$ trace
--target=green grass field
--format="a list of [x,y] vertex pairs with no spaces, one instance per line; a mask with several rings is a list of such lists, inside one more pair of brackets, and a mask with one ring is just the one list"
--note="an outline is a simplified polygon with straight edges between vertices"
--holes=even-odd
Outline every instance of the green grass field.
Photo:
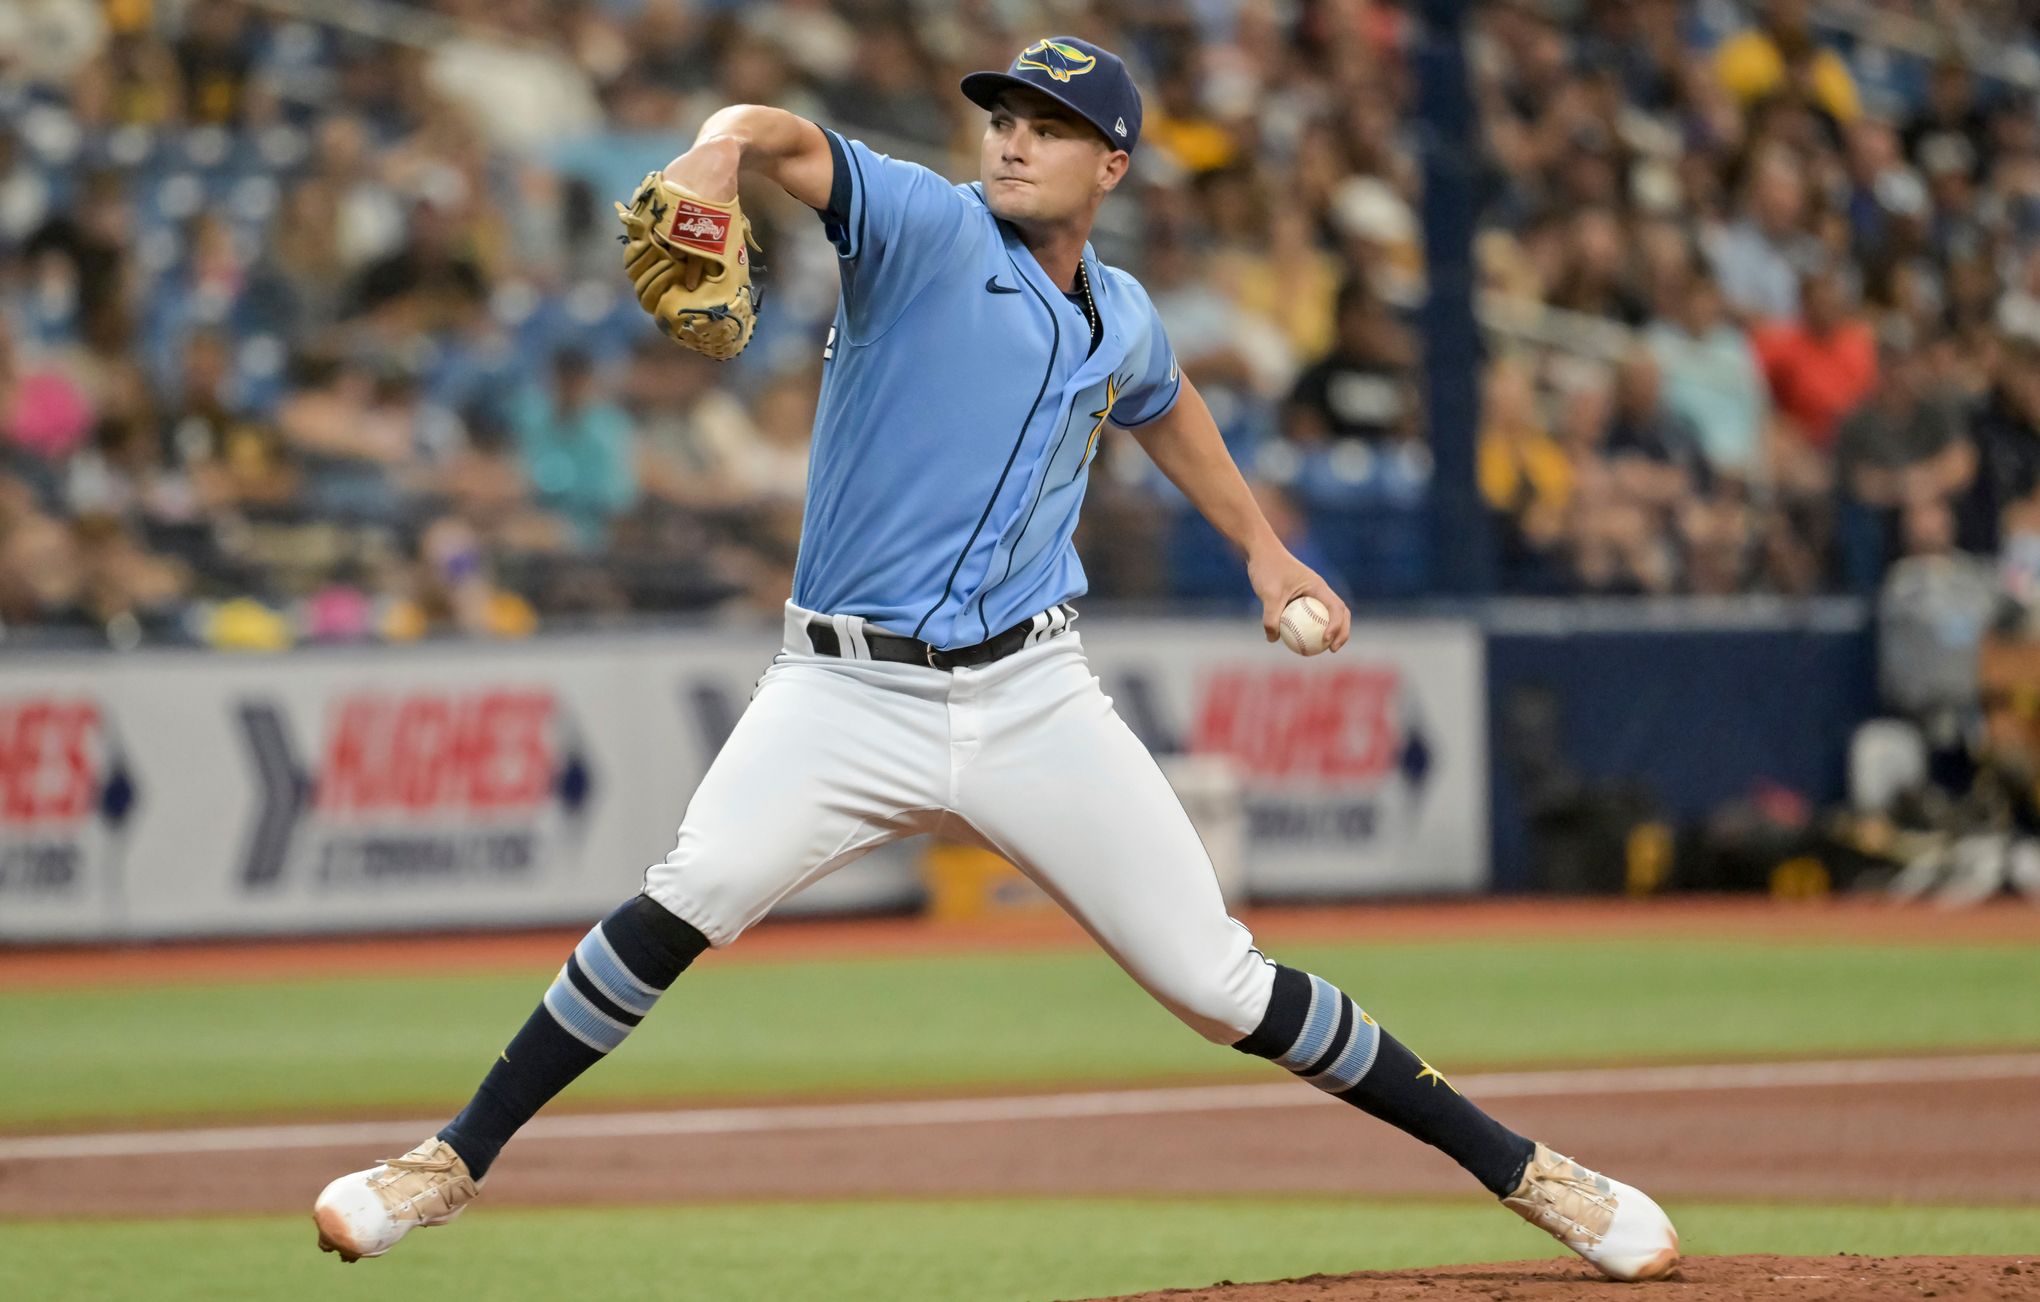
[[[1308,1274],[1564,1255],[1502,1210],[1473,1204],[1265,1198],[1252,1200],[1021,1200],[499,1211],[416,1237],[387,1259],[347,1267],[311,1249],[312,1227],[305,1217],[0,1226],[0,1297],[64,1302],[146,1298],[154,1302],[300,1302],[387,1297],[512,1299],[710,1299],[725,1302],[1023,1302]],[[1827,1208],[1685,1205],[1678,1209],[1686,1244],[1693,1253],[2030,1253],[2040,1240],[2040,1209]]]
[[[1655,940],[1617,944],[1483,943],[1299,946],[1278,951],[1286,962],[1325,974],[1447,1070],[1613,1059],[1697,1059],[2040,1044],[2040,953],[2013,947],[1790,946]],[[1258,1066],[1187,1033],[1101,955],[1074,953],[717,965],[712,959],[685,976],[619,1055],[573,1087],[569,1100],[818,1093],[1263,1075]],[[201,1116],[423,1109],[427,1117],[458,1103],[535,1004],[552,972],[0,993],[0,1061],[33,1066],[0,1073],[0,1129],[129,1123]]]
[[[574,1297],[912,1301],[1081,1297],[1216,1281],[1536,1256],[1557,1250],[1490,1204],[1261,1197],[1253,1200],[961,1200],[489,1211],[452,1230],[423,1235],[389,1260],[347,1268],[313,1250],[306,1216],[0,1224],[0,1299],[336,1299],[390,1295],[531,1299]],[[1326,974],[1447,1069],[1603,1060],[1691,1059],[2040,1045],[2040,955],[2024,948],[1759,944],[1660,939],[1616,944],[1506,942],[1284,946],[1282,959]],[[623,1051],[571,1091],[569,1100],[664,1099],[1146,1080],[1268,1079],[1263,1069],[1185,1032],[1101,956],[1078,953],[704,965],[686,977]],[[552,976],[550,970],[444,977],[0,993],[0,1131],[156,1124],[184,1119],[356,1112],[451,1113]],[[1678,1212],[1691,1252],[2030,1252],[2040,1245],[2040,1209],[1681,1205]]]

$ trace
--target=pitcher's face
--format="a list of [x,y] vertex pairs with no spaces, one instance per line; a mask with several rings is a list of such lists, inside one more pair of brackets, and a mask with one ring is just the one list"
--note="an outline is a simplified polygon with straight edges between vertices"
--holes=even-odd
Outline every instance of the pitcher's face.
[[1118,183],[1125,170],[1127,154],[1112,148],[1092,125],[1046,95],[1015,87],[1002,94],[986,128],[981,153],[981,173],[987,204],[999,218],[1019,224],[1061,224],[1082,216]]

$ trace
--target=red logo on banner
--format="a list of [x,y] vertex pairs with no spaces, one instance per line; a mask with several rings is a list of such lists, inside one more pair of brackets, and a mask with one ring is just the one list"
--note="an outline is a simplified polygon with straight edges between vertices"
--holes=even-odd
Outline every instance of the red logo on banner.
[[557,704],[549,691],[507,689],[467,695],[419,694],[400,697],[361,694],[338,701],[318,789],[318,809],[327,814],[394,812],[418,814],[441,810],[498,811],[532,807],[549,798],[554,774],[553,723]]
[[1234,759],[1247,776],[1257,778],[1312,777],[1335,783],[1361,783],[1383,779],[1394,767],[1401,737],[1395,708],[1402,684],[1396,670],[1355,666],[1331,670],[1221,668],[1202,681],[1191,743],[1193,752],[1224,754]]
[[671,241],[712,252],[720,253],[724,250],[730,218],[728,214],[685,201],[675,201],[673,219],[666,234]]
[[0,704],[0,823],[15,825],[75,821],[93,812],[98,795],[95,749],[100,733],[99,708],[91,700],[34,699]]

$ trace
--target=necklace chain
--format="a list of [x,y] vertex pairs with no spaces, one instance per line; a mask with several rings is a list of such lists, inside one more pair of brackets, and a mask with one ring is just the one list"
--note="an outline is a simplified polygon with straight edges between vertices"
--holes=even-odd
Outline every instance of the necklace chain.
[[1082,296],[1084,311],[1088,325],[1094,337],[1098,332],[1098,320],[1085,263],[1080,259],[1077,267],[1076,284]]

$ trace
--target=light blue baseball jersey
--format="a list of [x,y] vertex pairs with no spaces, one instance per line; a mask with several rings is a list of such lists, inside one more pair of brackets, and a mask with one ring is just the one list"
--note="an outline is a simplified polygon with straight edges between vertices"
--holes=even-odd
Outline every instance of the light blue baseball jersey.
[[811,611],[862,616],[883,630],[920,638],[946,649],[974,644],[1086,589],[1072,537],[1104,425],[1133,427],[1160,417],[1175,404],[1181,383],[1176,361],[1148,296],[1130,274],[1101,264],[1088,244],[1082,254],[1103,330],[1094,351],[1086,315],[1049,278],[1012,228],[994,218],[977,184],[954,185],[924,167],[896,160],[828,131],[837,178],[824,220],[840,255],[841,295],[825,355],[793,600]]

